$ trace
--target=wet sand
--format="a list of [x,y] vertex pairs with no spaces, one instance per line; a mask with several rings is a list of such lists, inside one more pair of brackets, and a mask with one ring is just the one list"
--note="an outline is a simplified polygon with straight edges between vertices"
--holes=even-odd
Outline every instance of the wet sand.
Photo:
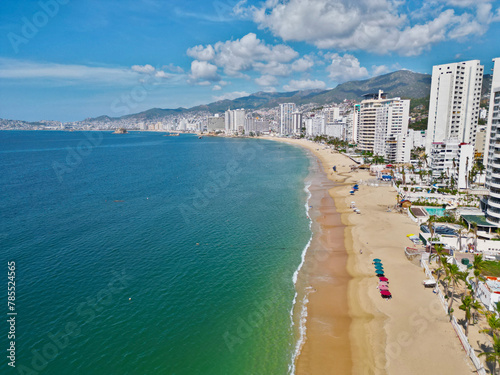
[[[350,165],[355,164],[349,158],[307,140],[291,140],[275,139],[307,148],[321,161],[317,168],[323,168],[323,174],[317,173],[317,182],[312,187],[311,214],[314,236],[297,283],[300,302],[306,292],[309,299],[306,338],[296,362],[296,374],[398,374],[473,374],[473,368],[461,346],[446,315],[432,291],[421,286],[425,276],[420,267],[408,261],[404,253],[404,247],[413,245],[406,236],[410,233],[418,233],[419,227],[406,216],[387,209],[396,205],[396,190],[390,186],[374,186],[369,180],[373,179],[367,171],[350,172]],[[374,256],[382,259],[393,297],[390,301],[382,299],[377,288],[378,281],[372,263]],[[354,196],[348,195],[351,185],[360,182],[360,189]],[[362,214],[355,214],[348,206],[354,200]],[[331,169],[335,164],[337,173]]]
[[307,305],[308,312],[306,338],[314,337],[314,341],[307,339],[303,345],[296,366],[297,374],[349,374],[352,367],[351,352],[349,341],[351,319],[348,312],[348,284],[351,278],[347,270],[347,261],[348,257],[344,247],[344,235],[345,227],[342,223],[341,216],[336,210],[334,201],[328,192],[335,184],[327,178],[320,160],[314,157],[311,167],[311,172],[308,180],[311,184],[309,190],[311,194],[309,214],[312,220],[313,237],[305,261],[298,278],[299,302],[296,306],[296,311],[301,311],[305,292],[309,301]]

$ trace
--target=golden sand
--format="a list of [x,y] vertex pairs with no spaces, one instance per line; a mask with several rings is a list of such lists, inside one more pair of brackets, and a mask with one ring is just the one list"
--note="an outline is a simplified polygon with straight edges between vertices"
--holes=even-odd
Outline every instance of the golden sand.
[[[404,253],[404,248],[413,244],[407,239],[407,234],[419,232],[418,226],[406,216],[387,209],[396,205],[396,190],[390,186],[370,186],[374,181],[367,171],[350,172],[350,165],[354,164],[349,158],[310,141],[270,138],[303,147],[311,151],[321,162],[326,175],[335,185],[323,184],[325,193],[319,195],[320,203],[314,224],[321,226],[320,235],[314,237],[297,285],[304,288],[311,287],[313,291],[309,296],[306,340],[296,362],[297,374],[363,374],[474,374],[473,368],[459,342],[447,317],[432,290],[423,288],[422,282],[426,277],[420,267],[408,261]],[[380,258],[390,282],[391,300],[382,299],[377,288],[378,281],[372,263],[372,258]],[[360,184],[359,190],[353,197],[348,193],[355,182]],[[352,200],[362,213],[357,215],[349,207]],[[332,172],[332,166],[336,166],[337,172]]]

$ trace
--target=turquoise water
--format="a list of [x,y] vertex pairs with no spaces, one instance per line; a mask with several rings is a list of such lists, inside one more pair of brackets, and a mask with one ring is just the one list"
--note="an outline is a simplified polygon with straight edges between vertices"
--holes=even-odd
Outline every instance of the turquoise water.
[[[16,261],[17,369],[34,370],[40,374],[287,374],[297,338],[289,317],[295,292],[292,278],[310,236],[309,223],[305,210],[304,180],[308,174],[309,160],[302,150],[288,145],[262,140],[203,138],[187,135],[168,137],[153,133],[134,133],[126,134],[67,132],[0,132],[1,225],[0,229],[1,263],[7,275],[7,261]],[[2,343],[8,348],[6,334]]]
[[444,215],[446,210],[444,208],[426,207],[425,208],[429,215],[435,215],[439,217],[445,216]]

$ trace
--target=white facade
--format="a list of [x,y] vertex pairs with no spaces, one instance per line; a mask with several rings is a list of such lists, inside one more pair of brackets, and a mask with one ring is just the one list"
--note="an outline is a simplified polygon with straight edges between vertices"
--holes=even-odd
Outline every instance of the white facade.
[[426,145],[426,153],[430,154],[433,142],[442,142],[450,138],[456,138],[462,143],[475,144],[476,130],[479,117],[483,70],[479,60],[472,60],[463,62],[439,65],[433,66]]
[[483,162],[486,167],[486,182],[485,186],[489,189],[490,195],[487,201],[486,218],[489,223],[500,226],[500,57],[494,60],[494,67],[491,88],[488,119],[485,144],[486,144]]
[[306,135],[309,136],[316,136],[324,134],[325,125],[324,118],[321,116],[315,116],[305,120],[306,128]]
[[293,125],[293,114],[296,110],[296,107],[294,103],[281,103],[280,106],[280,128],[279,135],[289,135],[294,132]]
[[214,116],[209,116],[207,120],[207,131],[211,132],[216,131],[221,131],[225,130],[225,118],[220,116],[217,114]]
[[346,123],[342,121],[337,120],[337,121],[330,123],[326,123],[325,126],[325,134],[328,136],[338,138],[343,140],[345,139]]
[[334,122],[340,118],[340,108],[338,107],[329,107],[323,109],[323,113],[325,120],[326,124],[334,123]]
[[390,137],[399,134],[407,134],[409,118],[409,114],[410,100],[402,100],[398,98],[387,99],[380,89],[378,95],[370,94],[368,99],[362,101],[359,108],[359,120],[357,134],[358,148],[364,151],[370,151],[378,155],[386,157],[393,152],[393,146],[392,142],[386,142]]
[[300,135],[302,132],[303,122],[303,118],[302,113],[298,112],[294,112],[293,114],[292,112],[292,125],[293,133],[297,135]]
[[227,134],[235,133],[236,132],[240,132],[244,130],[245,122],[245,109],[236,109],[234,110],[227,110],[225,113],[225,130]]
[[433,178],[441,178],[443,175],[445,179],[453,177],[455,180],[459,189],[464,189],[468,187],[467,181],[467,177],[472,169],[474,162],[474,147],[470,144],[459,143],[458,139],[449,139],[442,142],[434,142],[432,145],[430,157],[431,161],[430,166],[432,170],[432,174]]
[[425,147],[426,143],[426,132],[424,131],[416,131],[412,129],[408,129],[408,137],[411,142],[411,148],[424,147]]

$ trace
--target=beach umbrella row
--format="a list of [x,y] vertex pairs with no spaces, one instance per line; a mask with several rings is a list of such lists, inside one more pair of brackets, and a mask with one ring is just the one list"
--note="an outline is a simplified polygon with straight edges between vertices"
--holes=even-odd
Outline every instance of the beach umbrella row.
[[392,295],[389,290],[388,279],[389,278],[385,277],[384,270],[381,260],[377,258],[376,257],[373,261],[374,266],[377,277],[379,277],[379,281],[378,288],[382,297],[388,299],[392,298]]

